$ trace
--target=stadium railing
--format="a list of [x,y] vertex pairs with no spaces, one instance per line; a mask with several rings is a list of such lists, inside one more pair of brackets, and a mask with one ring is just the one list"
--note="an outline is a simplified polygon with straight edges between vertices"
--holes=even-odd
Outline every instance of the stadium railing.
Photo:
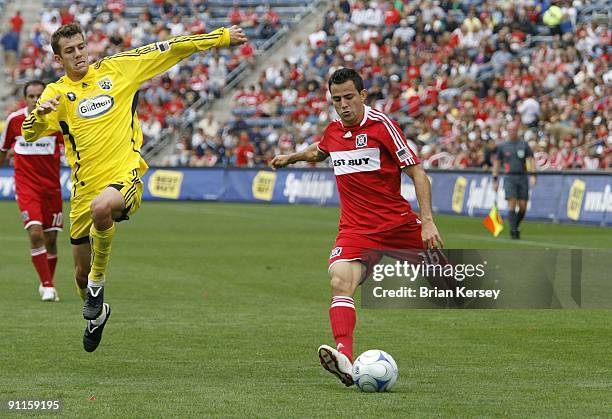
[[[144,158],[148,160],[153,159],[163,150],[178,139],[179,133],[183,132],[207,111],[212,107],[213,99],[202,97],[187,109],[182,124],[174,134],[168,130],[156,139],[145,144],[142,151]],[[310,1],[301,14],[294,16],[288,23],[283,25],[271,38],[262,41],[255,55],[257,64],[264,62],[283,44],[283,40],[289,35],[290,29],[309,16],[319,7],[323,0]],[[245,62],[241,62],[226,78],[226,83],[220,93],[223,98],[250,74],[245,70],[249,65]],[[271,124],[276,127],[282,126],[284,122],[282,118],[273,120],[254,119],[248,118],[247,123],[252,126],[258,125],[263,126]],[[302,0],[272,0],[265,3],[273,7],[287,5],[303,5]],[[208,2],[209,5],[231,7],[236,3],[232,0],[217,0]],[[240,5],[260,5],[262,2],[247,0],[240,0]],[[168,136],[172,136],[171,142],[163,139]]]

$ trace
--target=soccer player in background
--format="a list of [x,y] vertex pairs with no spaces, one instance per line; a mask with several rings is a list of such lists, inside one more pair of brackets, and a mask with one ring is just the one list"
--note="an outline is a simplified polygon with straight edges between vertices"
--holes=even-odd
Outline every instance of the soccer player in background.
[[220,28],[208,34],[176,37],[104,58],[90,65],[85,38],[78,24],[73,23],[60,27],[52,36],[51,43],[55,59],[65,71],[65,75],[46,87],[35,110],[25,119],[22,129],[26,141],[32,141],[48,132],[62,131],[66,139],[66,155],[72,170],[70,229],[72,251],[75,263],[75,279],[84,299],[83,316],[87,321],[83,339],[84,350],[93,352],[100,343],[103,329],[111,313],[109,304],[104,303],[105,272],[109,261],[116,222],[128,219],[140,206],[143,187],[141,178],[148,168],[140,153],[143,137],[136,111],[139,87],[145,81],[167,70],[192,54],[215,47],[225,47],[243,44],[248,40],[240,27]]
[[45,87],[44,82],[33,80],[26,83],[23,89],[26,106],[9,115],[0,142],[0,167],[11,149],[14,156],[14,173],[17,203],[21,213],[24,225],[30,239],[31,259],[40,280],[39,291],[42,301],[59,301],[59,296],[54,286],[53,279],[57,262],[57,233],[63,229],[62,202],[60,180],[60,145],[64,142],[61,132],[50,132],[34,137],[35,143],[26,142],[21,133],[21,126],[26,117],[34,108]]
[[[331,156],[340,198],[340,214],[339,233],[329,259],[332,297],[329,315],[336,348],[325,345],[319,346],[318,353],[322,366],[348,386],[352,385],[353,334],[356,318],[353,295],[381,256],[371,254],[370,249],[417,249],[442,247],[443,243],[433,219],[431,208],[431,186],[416,154],[410,148],[398,124],[383,113],[364,105],[367,95],[361,76],[354,70],[343,68],[332,73],[328,83],[333,105],[340,118],[331,122],[326,128],[322,141],[311,145],[302,152],[277,156],[269,163],[275,170],[300,161],[319,162]],[[413,212],[410,205],[401,195],[401,171],[409,175],[414,183],[420,210],[420,217]]]
[[[519,129],[520,123],[516,121],[508,126],[508,140],[500,144],[497,149],[492,171],[493,181],[493,188],[496,192],[498,188],[498,178],[501,166],[503,165],[505,178],[504,183],[505,198],[508,204],[508,218],[510,226],[510,234],[512,239],[520,239],[519,226],[526,213],[529,196],[529,183],[533,186],[536,184],[535,168],[535,161],[533,156],[533,152],[525,140],[519,140]],[[528,180],[528,173],[532,174]]]

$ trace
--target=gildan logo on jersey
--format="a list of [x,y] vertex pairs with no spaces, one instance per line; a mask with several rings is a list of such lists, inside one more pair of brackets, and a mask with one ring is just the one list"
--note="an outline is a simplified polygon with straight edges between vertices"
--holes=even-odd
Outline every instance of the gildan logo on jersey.
[[92,98],[88,98],[80,101],[77,107],[77,112],[80,117],[85,118],[93,118],[97,117],[106,113],[113,107],[114,103],[114,99],[112,96],[106,95],[99,95]]
[[367,134],[358,134],[356,138],[356,147],[358,148],[362,148],[367,147]]
[[330,154],[333,164],[335,175],[341,175],[353,173],[380,170],[380,150],[377,148],[365,148],[355,150],[330,152]]

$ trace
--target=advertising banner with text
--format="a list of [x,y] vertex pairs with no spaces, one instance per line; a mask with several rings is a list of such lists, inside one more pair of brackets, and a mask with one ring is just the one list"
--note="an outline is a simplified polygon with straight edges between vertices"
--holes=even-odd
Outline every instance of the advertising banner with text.
[[[223,168],[197,169],[193,168],[151,168],[143,177],[145,200],[181,200],[326,205],[335,206],[340,204],[333,171],[320,169],[281,170],[276,172],[270,170]],[[564,222],[592,223],[606,225],[610,223],[612,208],[612,173],[554,174],[539,173],[535,187],[531,187],[529,205],[526,218]],[[435,213],[477,216],[485,216],[496,201],[502,216],[507,208],[503,189],[504,178],[500,177],[500,184],[496,194],[492,188],[491,177],[488,173],[431,171],[429,175],[432,185],[432,200]],[[12,168],[0,168],[0,199],[14,199],[15,191]],[[404,174],[402,181],[402,195],[418,210],[415,190],[410,179]],[[64,199],[69,199],[71,183],[69,169],[62,169],[61,182]]]

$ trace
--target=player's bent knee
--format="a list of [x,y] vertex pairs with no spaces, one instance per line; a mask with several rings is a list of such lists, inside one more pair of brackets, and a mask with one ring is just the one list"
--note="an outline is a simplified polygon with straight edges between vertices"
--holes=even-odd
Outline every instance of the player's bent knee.
[[332,275],[330,282],[331,287],[333,295],[339,295],[352,296],[355,291],[355,287],[351,278],[345,278],[341,276],[336,275]]
[[110,203],[100,200],[95,199],[91,204],[90,209],[91,216],[95,223],[96,222],[111,219],[112,211]]

